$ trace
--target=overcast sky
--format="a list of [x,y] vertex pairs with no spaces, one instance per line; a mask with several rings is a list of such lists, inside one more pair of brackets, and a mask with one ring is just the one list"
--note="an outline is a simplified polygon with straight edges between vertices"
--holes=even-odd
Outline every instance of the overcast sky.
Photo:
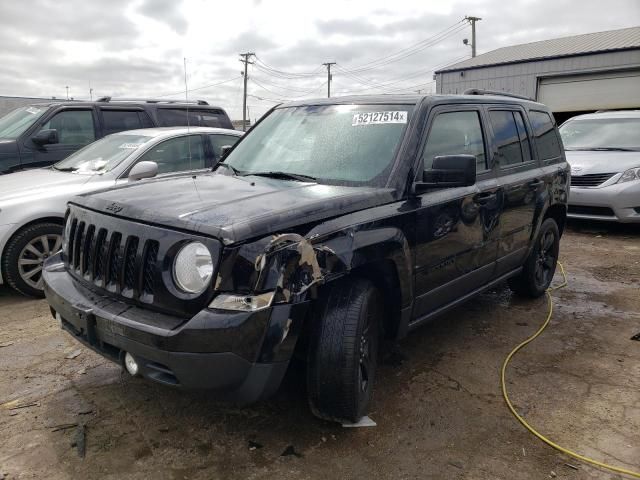
[[[432,69],[469,57],[472,49],[461,42],[472,34],[464,19],[465,14],[482,17],[477,27],[478,54],[503,46],[571,35],[640,25],[640,0],[364,0],[360,1],[336,0],[240,0],[220,2],[200,0],[111,0],[107,2],[84,0],[0,0],[0,95],[66,97],[66,85],[73,98],[88,98],[91,86],[94,99],[100,95],[184,98],[183,60],[186,56],[190,97],[205,99],[226,109],[233,118],[242,118],[242,79],[238,52],[253,51],[259,57],[249,71],[250,118],[260,115],[278,100],[326,96],[326,70],[322,62],[336,62],[331,94],[433,91]],[[400,55],[394,54],[415,44],[415,48]]]

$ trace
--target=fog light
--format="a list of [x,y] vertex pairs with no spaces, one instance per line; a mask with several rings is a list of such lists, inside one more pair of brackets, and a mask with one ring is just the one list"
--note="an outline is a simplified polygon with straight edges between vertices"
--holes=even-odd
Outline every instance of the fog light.
[[132,376],[136,376],[137,375],[139,370],[139,366],[133,356],[128,352],[125,353],[124,361],[125,367],[128,373],[132,375]]

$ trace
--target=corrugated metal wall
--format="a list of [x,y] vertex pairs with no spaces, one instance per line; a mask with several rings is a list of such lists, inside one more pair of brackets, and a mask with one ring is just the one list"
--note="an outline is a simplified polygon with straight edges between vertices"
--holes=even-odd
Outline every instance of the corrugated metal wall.
[[536,99],[538,78],[562,74],[595,72],[634,67],[640,67],[640,49],[633,50],[584,55],[546,60],[533,61],[499,66],[493,66],[462,71],[444,72],[436,75],[436,89],[437,93],[454,94],[460,94],[471,88],[502,91],[523,95]]

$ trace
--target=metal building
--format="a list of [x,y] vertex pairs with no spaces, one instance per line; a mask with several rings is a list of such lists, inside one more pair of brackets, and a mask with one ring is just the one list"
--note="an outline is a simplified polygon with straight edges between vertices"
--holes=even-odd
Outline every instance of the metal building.
[[575,114],[604,109],[640,108],[640,26],[622,29],[572,36],[500,48],[449,66],[436,72],[436,92],[441,93],[461,93],[472,88],[510,92],[532,98],[549,105],[559,122]]

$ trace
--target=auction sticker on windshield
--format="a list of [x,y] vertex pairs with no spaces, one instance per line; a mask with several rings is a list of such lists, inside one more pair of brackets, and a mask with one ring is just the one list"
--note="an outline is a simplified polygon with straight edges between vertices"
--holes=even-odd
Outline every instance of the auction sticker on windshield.
[[381,112],[366,112],[354,114],[352,121],[352,126],[368,125],[375,124],[403,124],[407,123],[407,111],[385,111]]
[[120,149],[136,149],[143,145],[143,143],[124,143],[119,146]]

